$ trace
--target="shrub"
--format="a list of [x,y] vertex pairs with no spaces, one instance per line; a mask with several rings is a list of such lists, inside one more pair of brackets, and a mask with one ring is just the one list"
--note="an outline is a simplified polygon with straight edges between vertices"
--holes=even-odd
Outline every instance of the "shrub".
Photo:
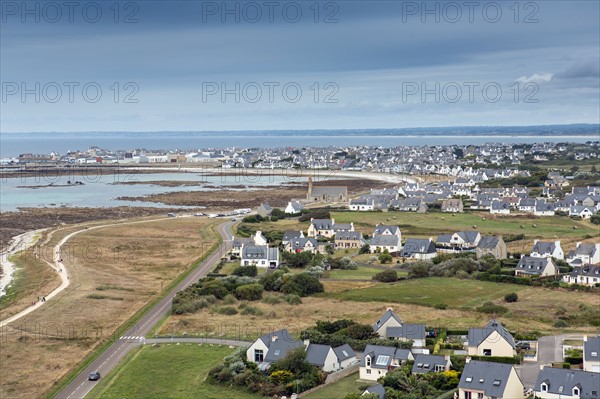
[[373,276],[373,279],[382,282],[394,282],[398,280],[398,276],[396,271],[394,270],[387,270],[380,272]]
[[267,304],[272,305],[278,304],[282,301],[281,300],[279,297],[272,295],[270,295],[263,298],[262,301],[263,302]]
[[306,272],[308,274],[319,279],[319,278],[323,277],[324,273],[324,269],[322,267],[318,266],[314,266],[307,269]]
[[228,294],[223,298],[222,303],[228,305],[232,305],[236,303],[237,301],[236,297],[231,294]]
[[513,293],[515,292],[505,295],[504,299],[506,301],[504,302],[513,303],[518,301],[518,297],[517,293]]
[[214,310],[216,313],[224,315],[234,315],[238,313],[237,309],[233,308],[235,307],[228,306],[224,306],[222,307],[215,307]]
[[241,300],[245,300],[252,301],[260,300],[262,297],[262,293],[264,289],[261,284],[256,283],[254,284],[249,284],[240,286],[236,288],[235,293],[236,297]]
[[393,258],[392,257],[387,251],[386,249],[385,251],[378,256],[378,258],[379,262],[383,264],[391,262]]
[[369,244],[365,244],[360,248],[359,253],[360,254],[366,254],[370,253],[370,248]]
[[254,265],[250,265],[252,266],[240,266],[233,270],[232,275],[241,276],[256,277],[258,272],[258,268]]
[[348,326],[346,329],[347,334],[349,338],[360,340],[365,340],[378,337],[378,335],[373,331],[373,327],[369,325],[357,324],[356,323]]
[[559,319],[552,325],[556,328],[563,328],[568,327],[568,323],[565,320]]
[[241,314],[244,315],[250,315],[259,316],[263,315],[263,313],[259,308],[252,306],[246,306],[242,309]]
[[492,313],[499,314],[504,314],[508,312],[508,308],[505,307],[500,305],[497,305],[492,302],[488,301],[489,302],[485,302],[482,306],[476,308],[477,311],[490,314]]
[[447,307],[448,305],[444,303],[437,303],[439,304],[435,304],[434,307],[436,309],[443,310],[447,309]]
[[258,223],[262,221],[263,220],[262,216],[258,215],[251,215],[244,217],[242,220],[242,222],[247,223]]
[[282,385],[286,384],[290,382],[294,379],[294,374],[291,372],[287,370],[278,370],[270,374],[269,379],[271,382],[277,385]]
[[324,288],[320,281],[315,277],[307,273],[302,273],[295,275],[291,276],[288,280],[283,283],[281,287],[281,291],[288,294],[295,294],[301,296],[307,296],[315,293],[324,292]]
[[298,305],[302,304],[301,297],[295,294],[288,294],[290,295],[286,295],[285,298],[286,302],[291,305]]

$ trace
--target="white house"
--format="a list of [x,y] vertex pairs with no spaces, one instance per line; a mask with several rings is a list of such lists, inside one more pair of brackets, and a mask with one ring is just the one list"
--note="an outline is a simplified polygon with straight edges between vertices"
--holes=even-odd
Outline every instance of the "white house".
[[296,214],[301,212],[304,208],[302,204],[298,201],[289,201],[284,211],[287,214]]
[[534,387],[534,393],[536,397],[544,399],[591,399],[600,397],[600,373],[596,373],[580,370],[557,368],[546,366],[540,372]]
[[269,247],[265,245],[243,245],[241,251],[241,259],[240,266],[251,266],[253,265],[259,267],[278,268],[280,263],[278,247]]
[[267,240],[264,236],[261,231],[257,231],[253,237],[252,237],[254,241],[254,244],[260,246],[267,245]]
[[432,259],[437,256],[435,244],[432,238],[426,239],[422,239],[408,238],[405,243],[402,249],[401,254],[402,258],[406,258],[424,260]]
[[490,213],[493,214],[510,214],[510,206],[508,203],[501,201],[492,201],[491,204],[490,209]]
[[529,277],[534,276],[538,277],[553,276],[557,276],[559,273],[559,269],[552,258],[548,257],[541,257],[523,256],[519,261],[515,269],[515,276],[522,276]]
[[388,308],[381,318],[373,324],[373,331],[382,338],[399,340],[404,341],[413,341],[413,347],[425,347],[426,335],[426,329],[424,324],[409,324],[405,323],[394,313],[392,308]]
[[576,284],[589,286],[592,287],[597,285],[595,284],[600,284],[600,265],[592,265],[589,264],[581,266],[575,266],[570,274],[563,276],[563,281],[570,284]]
[[465,366],[458,385],[458,393],[454,395],[456,399],[525,399],[524,386],[512,365],[499,363],[480,361],[468,361]]
[[560,241],[549,242],[541,241],[536,239],[530,253],[530,256],[535,257],[552,257],[560,260],[564,260],[564,252],[561,247]]
[[513,336],[510,333],[499,321],[492,320],[483,328],[470,328],[468,332],[468,340],[466,344],[468,355],[503,357],[512,357],[515,353],[515,344]]
[[595,214],[595,210],[593,207],[583,206],[571,206],[569,210],[569,216],[575,216],[580,217],[583,219],[588,219]]
[[410,350],[397,348],[393,347],[373,345],[367,345],[365,348],[359,369],[359,379],[375,381],[381,377],[384,377],[390,371],[401,366],[410,360],[415,360]]
[[593,264],[600,263],[600,243],[589,244],[580,242],[577,241],[575,250],[570,252],[567,257],[567,263],[572,266],[578,266],[586,264]]
[[375,208],[375,203],[374,199],[362,198],[358,199],[355,199],[351,200],[348,206],[350,211],[373,211]]

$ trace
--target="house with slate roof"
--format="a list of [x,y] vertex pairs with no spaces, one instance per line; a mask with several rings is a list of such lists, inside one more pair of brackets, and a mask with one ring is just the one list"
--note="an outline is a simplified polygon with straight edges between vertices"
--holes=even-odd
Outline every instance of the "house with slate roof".
[[335,234],[335,245],[336,249],[357,249],[362,247],[366,242],[361,233],[356,231],[340,231]]
[[476,231],[462,231],[451,234],[444,234],[437,237],[436,244],[437,246],[445,249],[458,250],[474,250],[478,244],[481,239],[481,234]]
[[490,213],[493,214],[510,214],[510,205],[507,203],[503,201],[492,201],[490,205]]
[[373,324],[373,331],[378,334],[382,338],[387,338],[387,329],[391,327],[400,327],[403,325],[403,321],[394,313],[392,308],[388,308],[381,318]]
[[450,360],[450,356],[444,356],[425,354],[417,354],[413,365],[412,372],[414,374],[424,374],[432,372],[439,372],[448,371],[452,364]]
[[374,394],[378,395],[380,399],[384,399],[385,397],[385,388],[382,384],[377,384],[373,386],[368,388],[363,392],[361,396],[363,396],[369,394]]
[[268,268],[275,268],[279,267],[279,249],[275,247],[269,247],[266,245],[243,245],[241,253],[241,259],[240,266],[252,266]]
[[447,199],[442,202],[441,209],[442,212],[455,213],[460,213],[464,212],[464,206],[462,201],[463,200],[454,198],[452,199]]
[[401,240],[398,236],[394,235],[375,235],[368,241],[369,247],[371,253],[382,252],[386,249],[390,254],[399,253],[402,247]]
[[399,227],[398,226],[390,225],[377,224],[374,230],[373,235],[373,236],[382,235],[386,236],[388,235],[392,235],[396,236],[401,239],[401,231]]
[[307,233],[308,237],[316,237],[320,236],[329,238],[334,235],[333,225],[335,224],[335,219],[317,219],[311,218],[310,224]]
[[548,257],[542,257],[522,256],[515,269],[515,276],[528,277],[534,277],[557,276],[559,273],[559,269],[552,258]]
[[283,235],[281,243],[284,247],[288,244],[291,239],[296,238],[303,238],[305,234],[301,231],[286,230]]
[[583,366],[584,370],[589,372],[600,373],[600,333],[596,336],[584,336],[583,362]]
[[530,252],[530,256],[535,257],[552,257],[560,260],[564,260],[564,253],[561,247],[559,240],[552,242],[547,242],[538,240],[534,240],[534,244]]
[[580,266],[586,264],[593,264],[600,263],[600,243],[587,243],[577,242],[575,250],[570,251],[566,259],[567,263],[572,266]]
[[308,363],[321,369],[326,372],[333,372],[352,365],[357,362],[356,355],[354,351],[346,344],[340,346],[335,349],[328,345],[313,344],[308,341],[294,340],[286,329],[282,329],[271,333],[265,334],[258,338],[246,351],[247,361],[256,363],[261,370],[267,371],[271,364],[285,357],[293,350],[299,348],[303,348],[306,352],[306,359]]
[[534,387],[534,392],[536,397],[544,399],[553,399],[557,398],[564,399],[600,399],[600,373],[596,373],[580,370],[557,368],[546,366],[540,371]]
[[455,399],[525,399],[524,386],[512,365],[492,362],[476,361],[473,360],[466,363],[458,385],[458,392],[455,396]]
[[402,258],[406,258],[424,260],[433,259],[437,254],[435,244],[432,238],[424,239],[408,238],[405,243],[402,249],[401,254]]
[[301,212],[304,208],[304,206],[298,201],[289,201],[284,211],[287,214],[297,214]]
[[291,253],[308,252],[313,253],[313,254],[318,252],[318,248],[319,244],[316,238],[308,237],[301,237],[299,238],[293,238],[284,246],[284,250]]
[[375,381],[381,377],[384,377],[390,371],[401,366],[410,360],[415,360],[410,350],[386,346],[372,345],[367,345],[365,348],[359,369],[359,379],[370,380]]
[[388,308],[379,320],[373,324],[373,331],[382,338],[393,339],[404,341],[413,341],[413,347],[425,347],[426,329],[424,324],[409,324],[405,323],[393,312],[392,308]]
[[577,284],[589,286],[596,286],[596,284],[600,284],[600,265],[584,265],[582,266],[575,266],[573,270],[570,274],[563,276],[563,281],[570,284]]
[[511,333],[498,321],[494,319],[489,322],[484,328],[469,328],[468,335],[468,340],[466,344],[468,355],[473,356],[511,357],[515,355],[515,342]]
[[501,236],[482,236],[476,248],[476,252],[477,260],[485,256],[490,255],[498,259],[507,259],[507,247]]

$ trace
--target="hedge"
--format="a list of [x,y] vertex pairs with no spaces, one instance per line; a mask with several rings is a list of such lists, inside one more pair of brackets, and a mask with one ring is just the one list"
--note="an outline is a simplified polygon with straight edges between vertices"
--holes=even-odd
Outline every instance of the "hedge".
[[492,362],[498,363],[511,364],[521,364],[521,358],[519,357],[504,357],[484,356],[471,356],[472,360],[476,360]]

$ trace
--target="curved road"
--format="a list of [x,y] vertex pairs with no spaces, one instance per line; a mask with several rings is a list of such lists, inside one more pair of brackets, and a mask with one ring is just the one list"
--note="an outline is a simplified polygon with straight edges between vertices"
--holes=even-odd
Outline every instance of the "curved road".
[[139,345],[145,335],[169,312],[172,300],[176,294],[207,274],[210,270],[230,248],[233,236],[230,228],[236,222],[228,221],[217,226],[217,230],[223,239],[223,245],[212,253],[202,262],[192,272],[161,300],[144,315],[134,326],[122,333],[116,332],[119,338],[78,375],[74,380],[55,396],[56,399],[83,399],[95,385],[95,382],[88,381],[89,374],[94,371],[99,371],[102,376],[106,376],[123,358],[129,351]]

